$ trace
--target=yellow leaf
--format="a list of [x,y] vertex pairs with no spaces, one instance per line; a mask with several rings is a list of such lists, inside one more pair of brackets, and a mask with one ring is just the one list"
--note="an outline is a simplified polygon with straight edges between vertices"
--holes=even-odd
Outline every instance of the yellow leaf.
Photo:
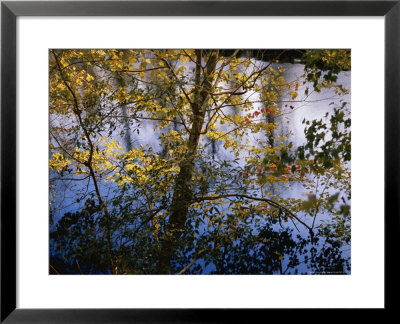
[[290,96],[291,95],[293,101],[298,95],[298,93],[294,91],[289,92]]

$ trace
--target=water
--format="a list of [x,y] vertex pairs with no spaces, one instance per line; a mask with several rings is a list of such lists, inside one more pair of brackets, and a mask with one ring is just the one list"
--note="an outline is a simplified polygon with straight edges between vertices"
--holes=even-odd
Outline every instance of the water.
[[[340,105],[342,100],[347,101],[350,109],[350,95],[339,96],[335,94],[334,89],[323,89],[320,93],[311,91],[313,85],[300,83],[298,87],[299,96],[293,101],[288,95],[280,95],[278,105],[281,112],[275,119],[280,125],[276,133],[286,134],[291,133],[289,139],[296,147],[302,145],[306,142],[303,120],[310,120],[323,118],[327,112],[332,113],[334,105]],[[54,225],[67,212],[73,212],[81,209],[84,205],[86,198],[90,197],[90,193],[94,191],[93,185],[89,178],[82,176],[79,181],[75,180],[55,180],[51,182],[57,195],[54,200],[53,209]],[[139,131],[135,130],[130,131],[127,118],[121,120],[118,128],[124,131],[123,135],[116,137],[124,146],[127,151],[133,146],[137,148],[141,145],[147,145],[153,148],[154,153],[160,151],[162,147],[159,137],[164,131],[160,130],[153,131],[157,121],[143,120],[140,125]],[[200,144],[204,149],[213,154],[215,161],[236,160],[237,166],[243,169],[246,165],[246,156],[235,157],[230,150],[224,148],[222,141],[211,142],[203,137]],[[287,81],[294,82],[302,78],[304,71],[304,65],[298,64],[283,63],[270,65],[276,69],[278,65],[286,69],[284,76]],[[280,187],[280,194],[285,197],[299,198],[304,199],[304,195],[308,192],[300,183],[292,183],[286,188]],[[113,198],[113,190],[116,184],[100,182],[100,191],[106,202]],[[337,83],[343,84],[345,88],[350,89],[351,83],[351,77],[350,72],[340,72]],[[258,140],[267,138],[265,134],[251,133],[241,142],[248,140],[250,145],[258,146]],[[296,227],[292,223],[284,224],[304,237],[308,235],[308,229],[300,225]],[[330,215],[319,215],[316,222],[315,226],[330,220]],[[251,111],[246,112],[252,114],[262,108],[261,103],[256,103]],[[350,248],[347,244],[342,249],[345,256],[350,256]],[[263,68],[269,62],[253,61],[258,66]],[[205,273],[214,270],[212,263],[205,269]],[[310,94],[305,97],[304,92],[306,88],[310,88]],[[337,192],[332,188],[327,190],[332,196]],[[227,130],[227,125],[219,125],[218,129]],[[300,215],[301,219],[309,223],[310,219],[305,218]],[[306,267],[299,266],[299,271],[305,271]],[[123,107],[126,116],[129,107]],[[196,263],[204,265],[204,261],[200,260]],[[51,171],[51,178],[57,174]],[[185,64],[190,68],[190,63]],[[200,229],[205,230],[205,225]]]

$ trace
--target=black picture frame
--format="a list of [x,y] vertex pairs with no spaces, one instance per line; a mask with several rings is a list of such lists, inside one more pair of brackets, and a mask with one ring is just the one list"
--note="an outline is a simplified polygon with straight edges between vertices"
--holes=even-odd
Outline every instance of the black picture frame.
[[385,310],[393,310],[396,306],[394,293],[399,281],[392,259],[397,257],[396,241],[399,236],[400,194],[399,196],[400,115],[400,0],[392,1],[262,1],[101,1],[5,1],[1,3],[1,318],[1,322],[10,323],[122,323],[162,322],[166,323],[233,322],[243,315],[252,322],[250,318],[263,317],[268,309],[212,309],[87,309],[16,309],[16,195],[17,191],[16,178],[16,129],[16,54],[16,20],[18,16],[385,16],[385,187]]

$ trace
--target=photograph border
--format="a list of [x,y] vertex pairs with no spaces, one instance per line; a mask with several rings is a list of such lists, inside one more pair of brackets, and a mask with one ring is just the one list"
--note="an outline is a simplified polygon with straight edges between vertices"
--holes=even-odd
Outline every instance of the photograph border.
[[384,16],[385,24],[385,205],[385,309],[395,309],[396,305],[395,298],[391,299],[399,281],[392,259],[399,252],[395,250],[396,240],[399,236],[400,197],[399,192],[400,122],[400,0],[393,1],[171,1],[160,1],[21,1],[5,1],[1,3],[1,170],[1,264],[0,268],[1,274],[1,322],[12,323],[82,323],[179,322],[187,323],[196,322],[224,322],[237,319],[238,313],[247,316],[260,316],[269,309],[206,309],[128,309],[20,309],[16,307],[17,296],[16,287],[16,240],[17,236],[16,223],[16,197],[18,189],[16,183],[16,142],[17,130],[16,113],[16,60],[17,56],[16,45],[16,21],[18,16],[291,16]]

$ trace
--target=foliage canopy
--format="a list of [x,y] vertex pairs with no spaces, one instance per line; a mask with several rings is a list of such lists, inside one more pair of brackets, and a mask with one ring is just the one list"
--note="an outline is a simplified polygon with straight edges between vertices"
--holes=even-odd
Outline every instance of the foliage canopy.
[[[288,70],[293,64],[278,61],[282,51],[272,60],[264,61],[255,51],[185,50],[74,49],[70,50],[50,50],[50,141],[50,273],[99,273],[124,274],[179,273],[192,274],[207,273],[230,274],[347,273],[350,269],[349,258],[342,252],[350,243],[350,199],[351,123],[347,88],[339,82],[340,76],[351,68],[349,50],[302,50],[303,73],[293,76]],[[327,111],[323,117],[303,119],[304,139],[300,144],[293,134],[293,121],[290,116],[314,100],[318,92],[330,100],[320,100]]]

